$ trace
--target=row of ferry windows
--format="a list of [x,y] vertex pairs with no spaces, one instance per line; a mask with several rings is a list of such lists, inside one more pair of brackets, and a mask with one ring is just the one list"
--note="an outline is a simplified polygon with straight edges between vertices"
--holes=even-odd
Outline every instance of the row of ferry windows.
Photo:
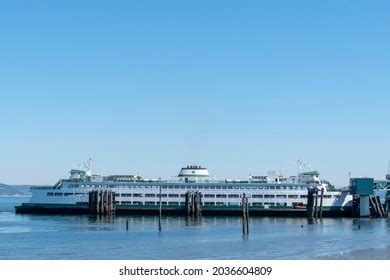
[[53,193],[49,192],[48,194],[47,192],[47,196],[67,196],[78,195],[82,195],[85,193]]
[[[261,189],[282,190],[306,190],[308,186],[252,186],[254,187],[246,186],[206,186],[181,185],[177,186],[162,186],[161,189],[191,189],[195,190],[202,189]],[[139,185],[135,186],[131,185],[84,185],[70,184],[67,188],[136,188],[134,189],[141,188],[156,188],[160,187],[156,185],[152,186],[145,186]]]
[[[256,198],[290,198],[294,199],[301,198],[307,198],[307,195],[256,195],[252,195],[249,197]],[[227,194],[205,194],[201,197],[208,198],[240,198],[241,196],[237,194],[225,195]],[[182,195],[176,194],[162,194],[161,197],[169,197],[171,198],[186,197],[186,194],[180,194]],[[127,194],[116,194],[116,197],[120,197],[118,196],[125,197],[143,197],[143,195],[141,194],[131,194],[125,193]],[[158,194],[145,194],[144,197],[160,197],[160,195]],[[324,195],[323,197],[326,199],[330,199],[333,195]],[[333,196],[334,198],[338,198],[341,196],[337,195]]]
[[[159,203],[158,203],[151,201],[146,201],[145,203],[138,201],[131,202],[127,201],[125,201],[120,203],[116,201],[116,204],[129,205],[159,205]],[[234,203],[214,202],[204,202],[203,205],[208,206],[220,206],[224,205],[233,206],[239,206],[242,204],[238,203]],[[252,203],[252,206],[267,206],[265,205],[272,206],[287,206],[287,203],[282,203],[266,202],[262,203],[260,202],[258,203]],[[185,203],[183,202],[163,202],[160,204],[164,205],[177,205],[175,206],[181,205],[185,205]]]
[[[290,198],[294,199],[301,198],[307,198],[307,195],[299,195],[301,196],[295,195],[253,195],[250,197],[255,198]],[[144,195],[135,193],[136,194],[123,193],[125,194],[115,194],[116,197],[151,197],[160,197],[160,195],[158,194],[148,194],[148,193]],[[229,195],[223,194],[216,194],[218,195],[210,194],[203,194],[205,195],[201,195],[205,198],[240,198],[240,195],[234,194]],[[82,194],[84,193],[52,193],[48,192],[46,196],[68,196]],[[161,197],[177,198],[182,197],[180,198],[185,198],[187,194],[180,194],[182,195],[176,194],[161,194]],[[323,198],[328,199],[332,198],[332,195],[324,195]],[[333,195],[334,198],[338,198],[341,196],[337,195]]]

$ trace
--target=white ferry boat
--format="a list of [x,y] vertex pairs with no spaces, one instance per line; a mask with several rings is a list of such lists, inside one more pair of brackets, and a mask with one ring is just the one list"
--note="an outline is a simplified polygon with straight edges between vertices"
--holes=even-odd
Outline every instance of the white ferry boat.
[[327,184],[323,183],[319,178],[319,171],[303,171],[301,166],[298,175],[287,178],[270,171],[267,176],[251,176],[246,180],[218,180],[212,179],[207,168],[199,166],[186,166],[181,169],[177,177],[173,180],[167,180],[157,179],[149,180],[137,175],[113,175],[107,176],[93,175],[90,168],[83,169],[74,169],[70,171],[70,178],[59,180],[53,187],[31,187],[32,196],[30,202],[16,207],[16,213],[88,213],[89,193],[96,190],[110,190],[115,193],[115,210],[117,214],[132,213],[158,213],[161,206],[165,213],[185,213],[186,193],[191,192],[197,192],[201,194],[202,214],[235,214],[242,213],[241,206],[243,195],[247,196],[251,215],[305,215],[309,189],[323,190],[322,203],[324,216],[347,216],[351,214],[353,197],[348,191],[330,191]]

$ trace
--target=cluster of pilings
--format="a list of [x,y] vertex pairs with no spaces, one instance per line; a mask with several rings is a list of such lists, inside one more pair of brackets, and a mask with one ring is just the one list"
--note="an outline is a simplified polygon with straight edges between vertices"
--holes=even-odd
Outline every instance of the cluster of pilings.
[[388,202],[386,202],[386,206],[384,207],[381,202],[379,196],[375,196],[371,195],[372,196],[369,196],[370,209],[371,217],[374,218],[388,218]]
[[187,213],[188,216],[199,217],[202,215],[202,196],[201,192],[194,192],[190,191],[186,193],[185,202]]
[[106,215],[110,215],[115,214],[115,193],[111,190],[96,190],[89,192],[89,214]]
[[245,193],[244,193],[242,197],[242,202],[243,220],[243,233],[244,235],[248,235],[249,233],[249,205],[248,198]]
[[309,188],[308,190],[307,205],[307,217],[312,219],[313,218],[322,218],[323,210],[323,203],[324,189],[318,190],[318,188]]

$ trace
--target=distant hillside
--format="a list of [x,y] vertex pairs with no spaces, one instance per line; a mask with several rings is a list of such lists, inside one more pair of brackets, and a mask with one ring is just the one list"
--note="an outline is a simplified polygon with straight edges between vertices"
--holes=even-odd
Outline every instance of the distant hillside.
[[31,194],[29,191],[31,187],[32,186],[26,185],[11,185],[1,184],[0,182],[0,196],[31,196]]

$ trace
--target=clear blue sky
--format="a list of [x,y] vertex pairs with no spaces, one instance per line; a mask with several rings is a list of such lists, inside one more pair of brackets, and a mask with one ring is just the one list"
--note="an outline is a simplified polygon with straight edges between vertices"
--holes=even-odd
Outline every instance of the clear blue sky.
[[349,171],[355,176],[372,176],[381,178],[385,175],[390,154],[390,32],[389,1],[225,1],[4,1],[0,2],[0,182],[13,183],[51,184],[91,156],[95,159],[95,173],[138,173],[146,177],[169,177],[177,174],[181,166],[194,163],[205,165],[216,178],[245,178],[250,174],[265,174],[269,170],[281,170],[287,175],[296,174],[292,162],[300,157],[320,171],[323,177],[339,185],[347,185]]

